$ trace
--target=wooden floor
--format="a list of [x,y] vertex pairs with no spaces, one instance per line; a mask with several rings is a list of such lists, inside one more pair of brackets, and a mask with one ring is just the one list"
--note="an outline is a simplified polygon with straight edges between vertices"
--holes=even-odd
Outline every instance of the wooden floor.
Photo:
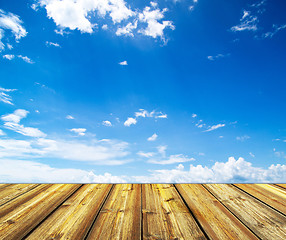
[[0,184],[0,239],[50,239],[73,239],[77,240],[84,239],[132,239],[214,239],[286,239],[286,184],[205,184],[115,184],[14,184]]

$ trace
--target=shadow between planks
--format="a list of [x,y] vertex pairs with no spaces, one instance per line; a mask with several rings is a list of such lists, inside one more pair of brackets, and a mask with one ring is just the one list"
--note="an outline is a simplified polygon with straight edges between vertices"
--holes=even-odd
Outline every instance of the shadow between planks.
[[135,184],[0,184],[0,239],[34,239],[38,240],[43,239],[53,240],[60,239],[132,239],[244,239],[286,239],[286,184]]

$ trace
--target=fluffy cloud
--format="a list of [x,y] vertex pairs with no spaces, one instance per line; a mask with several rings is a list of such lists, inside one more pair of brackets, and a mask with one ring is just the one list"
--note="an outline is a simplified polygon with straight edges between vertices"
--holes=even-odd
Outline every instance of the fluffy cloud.
[[2,136],[6,135],[4,131],[0,129],[0,136]]
[[128,127],[132,125],[133,123],[135,125],[137,122],[138,121],[134,118],[129,117],[124,123],[125,124],[123,125]]
[[[47,12],[47,16],[55,22],[59,29],[57,33],[63,35],[63,29],[78,30],[84,33],[93,33],[95,28],[98,28],[98,24],[94,20],[93,16],[95,15],[100,18],[104,18],[108,24],[103,24],[101,28],[105,30],[110,29],[112,32],[115,28],[115,34],[118,36],[125,36],[134,37],[134,34],[137,33],[154,38],[160,38],[165,42],[164,32],[167,28],[174,30],[175,28],[172,21],[167,20],[163,20],[165,12],[169,9],[166,8],[162,9],[158,8],[158,4],[154,2],[150,2],[150,6],[146,6],[143,10],[135,9],[131,9],[124,0],[76,0],[72,1],[68,0],[38,0],[38,4],[33,4],[33,8],[36,9],[40,6],[45,8]],[[108,19],[112,19],[112,24],[109,25]]]
[[84,136],[86,133],[86,129],[84,128],[72,128],[74,129],[70,129],[70,131],[75,133],[79,135],[80,136]]
[[150,36],[154,38],[161,37],[159,38],[164,39],[164,30],[165,28],[169,28],[174,31],[175,27],[172,22],[173,21],[166,21],[158,22],[164,18],[164,13],[169,9],[165,8],[161,11],[158,7],[157,9],[157,4],[152,4],[152,1],[151,3],[151,7],[145,7],[142,13],[139,13],[139,21],[147,23],[147,28],[138,31],[146,36]]
[[140,117],[147,118],[145,117],[156,118],[167,118],[167,114],[163,114],[162,112],[157,112],[154,110],[151,112],[148,111],[144,109],[139,109],[139,112],[135,112],[135,116],[136,118]]
[[109,127],[113,126],[112,125],[112,123],[110,121],[106,120],[107,121],[103,121],[102,124],[103,125]]
[[127,25],[123,27],[119,27],[116,32],[116,35],[119,36],[127,36],[134,37],[133,30],[137,28],[137,23],[138,21],[133,22],[135,23],[131,23],[131,22],[127,24]]
[[4,57],[2,58],[9,60],[15,59],[13,58],[16,57],[12,54],[7,54],[2,56]]
[[127,66],[128,64],[126,60],[124,61],[118,63],[118,64],[123,66]]
[[11,105],[14,105],[12,101],[12,97],[7,93],[9,93],[17,90],[15,89],[9,89],[1,88],[0,86],[0,101]]
[[29,127],[25,127],[25,126],[20,124],[21,119],[26,118],[26,117],[29,112],[25,110],[21,109],[16,109],[13,114],[4,115],[0,118],[4,121],[4,127],[8,129],[16,132],[21,134],[25,136],[36,137],[45,137],[46,135],[38,129],[36,128]]
[[58,140],[43,138],[37,138],[39,139],[27,140],[0,139],[0,146],[1,150],[0,154],[0,158],[21,159],[42,159],[49,158],[88,162],[92,164],[105,165],[120,165],[131,161],[124,158],[130,153],[127,151],[128,143],[114,140],[92,140],[87,143],[82,141],[76,141]]
[[219,128],[225,127],[225,124],[216,124],[218,125],[209,126],[209,128],[203,132],[209,132],[215,130]]
[[48,17],[53,19],[57,26],[61,28],[68,28],[72,30],[78,29],[82,32],[88,33],[92,33],[94,28],[97,25],[90,22],[90,17],[95,11],[98,16],[103,18],[107,15],[109,15],[114,23],[118,23],[131,17],[134,13],[130,8],[126,6],[126,2],[123,0],[103,0],[99,1],[83,0],[76,0],[72,1],[68,0],[40,0],[39,2],[42,7],[45,7]]
[[157,138],[158,136],[155,132],[154,134],[146,140],[151,141],[155,141]]
[[192,116],[192,118],[196,118],[197,116],[198,115],[193,113]]
[[145,183],[152,182],[157,183],[155,182],[174,183],[252,183],[281,182],[286,182],[286,165],[272,165],[266,169],[255,167],[253,167],[251,163],[246,161],[242,157],[236,160],[232,157],[230,157],[227,162],[216,162],[213,166],[209,167],[204,166],[200,165],[190,165],[189,170],[184,170],[184,166],[180,163],[175,169],[167,170],[156,170],[151,172],[153,173],[149,176],[134,176],[136,182],[140,182]]
[[[5,44],[1,41],[6,33],[7,30],[11,32],[17,43],[23,36],[24,38],[27,34],[27,30],[23,27],[22,23],[23,24],[22,20],[16,15],[12,13],[7,13],[4,11],[0,9],[0,51],[4,49],[5,48]],[[8,45],[6,46],[9,48],[10,48]]]

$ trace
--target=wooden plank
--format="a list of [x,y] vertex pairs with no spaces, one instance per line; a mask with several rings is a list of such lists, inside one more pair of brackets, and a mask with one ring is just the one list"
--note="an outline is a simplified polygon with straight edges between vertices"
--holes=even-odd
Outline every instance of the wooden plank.
[[248,239],[259,239],[248,229],[231,213],[213,196],[200,184],[177,184],[176,187],[182,196],[195,217],[200,223],[206,233],[210,239],[216,239],[220,240],[227,239],[232,239],[236,240],[241,239],[243,240]]
[[234,186],[227,184],[206,184],[205,187],[235,215],[249,228],[259,237],[262,239],[286,239],[286,217],[261,202],[238,189]]
[[272,207],[280,211],[281,212],[286,215],[286,192],[285,190],[275,186],[267,184],[236,184],[234,185],[255,197],[266,203]]
[[[28,233],[41,221],[53,211],[57,207],[68,197],[76,191],[81,185],[59,184],[49,185],[45,185],[41,185],[43,191],[39,192],[37,188],[36,188],[18,198],[15,199],[9,202],[0,208],[0,214],[2,211],[6,212],[0,219],[0,234],[2,240],[15,239],[21,239]],[[21,197],[25,198],[25,201],[21,203]],[[10,212],[7,212],[7,208],[9,210],[10,207]],[[29,200],[28,196],[32,196]]]
[[11,185],[13,184],[0,184],[0,190],[1,190],[6,187]]
[[113,189],[108,199],[101,210],[92,230],[89,235],[87,239],[100,239],[104,240],[109,239],[128,239],[132,240],[141,239],[141,185],[137,184],[116,184]]
[[142,190],[143,235],[143,239],[206,239],[205,235],[201,230],[177,192],[173,185],[167,184],[144,184]]
[[1,206],[15,198],[21,195],[38,186],[40,184],[11,184],[13,185],[8,185],[8,186],[0,190],[0,206]]
[[54,239],[52,240],[61,239],[74,239],[78,240],[83,239],[86,235],[105,198],[109,192],[112,186],[111,184],[85,184],[74,194],[66,201],[51,215],[39,226],[29,235],[27,239]]

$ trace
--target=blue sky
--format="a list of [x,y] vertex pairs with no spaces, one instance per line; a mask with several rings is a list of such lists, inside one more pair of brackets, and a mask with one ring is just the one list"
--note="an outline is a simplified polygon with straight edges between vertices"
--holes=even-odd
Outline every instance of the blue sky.
[[286,130],[285,91],[286,67],[285,54],[286,24],[285,5],[282,1],[246,1],[166,0],[162,1],[86,0],[39,0],[35,1],[5,1],[0,4],[0,163],[0,182],[268,182],[286,182]]

